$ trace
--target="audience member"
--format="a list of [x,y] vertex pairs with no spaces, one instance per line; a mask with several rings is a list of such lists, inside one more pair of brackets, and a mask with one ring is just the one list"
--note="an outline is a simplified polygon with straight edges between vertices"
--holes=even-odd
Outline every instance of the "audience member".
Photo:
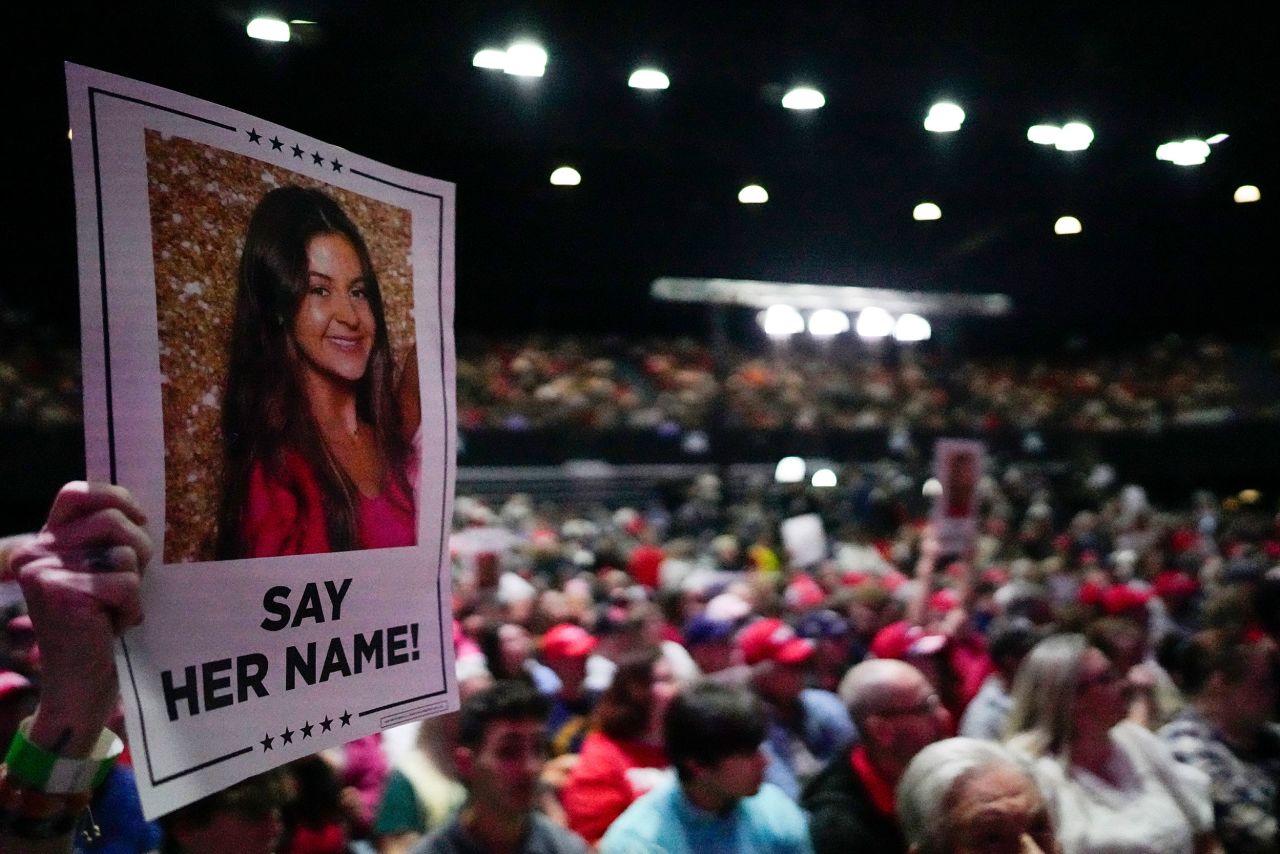
[[667,854],[788,854],[811,852],[804,814],[784,793],[764,780],[766,759],[761,750],[766,723],[762,705],[747,689],[705,682],[676,697],[668,711],[664,727],[664,745],[679,778],[639,798],[613,824],[600,843],[600,854],[627,854],[644,851],[661,851]]
[[1145,728],[1125,720],[1127,709],[1125,677],[1099,649],[1090,646],[1081,634],[1063,634],[1040,641],[1027,656],[1015,680],[1009,745],[1029,762],[1047,798],[1064,854],[1117,851],[1180,854],[1219,850],[1214,835],[1208,778],[1200,771],[1177,762],[1164,744]]
[[1054,854],[1061,851],[1046,804],[1034,781],[1002,747],[985,740],[953,738],[939,741],[922,749],[905,769],[896,791],[897,815],[912,854]]
[[869,849],[879,852],[906,852],[907,846],[896,818],[894,789],[911,759],[928,744],[950,735],[952,720],[933,686],[911,665],[890,658],[864,661],[850,670],[840,685],[840,694],[859,733],[860,741],[847,745],[806,788],[801,803],[810,814],[810,831],[815,851],[821,854],[847,851],[851,840],[864,840]]
[[1207,773],[1211,782],[1216,828],[1227,854],[1274,854],[1280,850],[1280,828],[1277,821],[1280,808],[1280,726],[1275,725],[1277,684],[1280,679],[1280,659],[1275,642],[1266,637],[1252,638],[1233,637],[1223,630],[1208,630],[1195,635],[1182,653],[1182,677],[1191,702],[1177,717],[1158,732],[1178,760]]
[[854,731],[846,709],[834,693],[806,687],[810,663],[815,650],[814,642],[798,637],[790,626],[775,617],[757,620],[740,631],[737,641],[744,663],[752,668],[750,683],[752,690],[764,701],[769,721],[764,749],[769,761],[765,777],[793,799],[797,799],[802,789],[853,735]]
[[507,854],[585,854],[587,847],[580,838],[549,821],[534,808],[546,755],[546,730],[547,700],[529,685],[518,681],[501,681],[469,698],[459,713],[459,745],[454,751],[454,763],[467,787],[468,799],[453,820],[426,838],[415,850],[415,854],[472,854],[480,851]]

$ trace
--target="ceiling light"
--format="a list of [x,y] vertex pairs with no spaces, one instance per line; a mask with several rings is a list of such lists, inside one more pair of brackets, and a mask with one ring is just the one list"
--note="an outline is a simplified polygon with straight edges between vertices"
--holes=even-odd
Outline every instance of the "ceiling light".
[[569,166],[560,166],[551,173],[550,182],[552,185],[563,186],[578,186],[581,182],[581,175],[577,170]]
[[865,339],[877,339],[886,337],[892,333],[894,326],[894,319],[886,310],[873,306],[863,309],[859,314],[855,328],[856,334]]
[[772,337],[787,337],[805,331],[805,322],[798,310],[791,306],[779,304],[771,306],[760,315],[760,322],[766,334]]
[[792,89],[785,94],[781,103],[784,108],[794,110],[815,110],[825,106],[825,99],[822,93],[815,89],[807,87],[799,87]]
[[739,192],[738,197],[738,201],[743,204],[762,204],[767,202],[769,197],[767,192],[762,186],[753,184],[743,187]]
[[1082,225],[1079,219],[1073,216],[1063,216],[1056,221],[1054,227],[1055,234],[1060,235],[1070,235],[1082,233]]
[[544,75],[547,56],[545,50],[536,44],[529,42],[517,42],[509,46],[505,54],[504,73],[515,76],[532,77],[540,77]]
[[826,308],[816,310],[810,315],[808,323],[808,332],[815,337],[832,337],[847,332],[850,328],[850,322],[848,316],[842,311]]
[[1192,166],[1204,164],[1210,152],[1210,147],[1205,141],[1192,138],[1183,140],[1165,143],[1159,146],[1156,151],[1156,155],[1159,160],[1167,161],[1182,166]]
[[932,106],[924,124],[925,130],[941,133],[958,131],[966,117],[962,108],[952,102],[939,102]]
[[290,28],[288,23],[280,19],[261,17],[251,19],[246,28],[247,35],[252,38],[260,40],[278,42],[288,42],[290,38]]
[[1055,143],[1057,149],[1063,151],[1081,151],[1087,149],[1094,139],[1094,133],[1088,125],[1080,122],[1069,122],[1061,128]]
[[649,68],[642,68],[634,71],[629,77],[628,84],[631,88],[650,90],[666,90],[669,86],[669,77],[660,70]]
[[502,70],[506,64],[506,51],[490,48],[486,48],[477,52],[473,58],[473,66],[481,68],[497,70]]
[[1259,188],[1253,185],[1242,185],[1235,190],[1233,198],[1236,203],[1244,204],[1256,202],[1260,200],[1260,192]]
[[838,482],[837,476],[835,472],[828,468],[824,468],[815,471],[811,479],[811,485],[816,488],[831,488],[837,486]]
[[1205,142],[1210,145],[1216,145],[1228,139],[1229,135],[1225,133],[1219,133],[1209,137]]
[[900,342],[916,342],[928,340],[931,336],[931,327],[926,319],[918,315],[910,313],[905,313],[898,318],[893,329],[893,337]]
[[801,483],[804,479],[806,464],[802,458],[794,456],[781,458],[775,468],[775,482],[780,483]]
[[942,215],[939,206],[931,202],[917,204],[913,210],[913,219],[917,221],[930,221],[939,220]]
[[931,498],[935,498],[940,497],[943,493],[943,488],[941,482],[936,478],[930,478],[924,482],[922,489],[922,493],[924,497]]
[[1027,132],[1027,139],[1034,143],[1042,145],[1056,145],[1062,129],[1055,125],[1045,124],[1038,124],[1030,127]]

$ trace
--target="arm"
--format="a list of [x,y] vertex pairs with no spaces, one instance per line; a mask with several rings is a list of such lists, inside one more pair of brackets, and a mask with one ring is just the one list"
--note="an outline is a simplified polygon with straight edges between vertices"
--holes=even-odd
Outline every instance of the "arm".
[[[79,482],[65,485],[56,497],[43,530],[12,550],[3,577],[17,579],[22,587],[42,653],[43,673],[41,699],[27,736],[34,746],[67,759],[85,759],[95,747],[116,704],[117,686],[112,651],[113,638],[120,630],[141,623],[140,575],[152,552],[151,540],[141,526],[145,523],[144,513],[127,491],[117,486]],[[69,831],[55,839],[33,840],[0,832],[0,850],[50,854],[71,851],[72,835]]]
[[934,591],[934,574],[939,553],[939,545],[932,526],[928,524],[921,534],[920,553],[917,563],[915,576],[918,586],[915,598],[907,604],[906,619],[911,625],[924,625],[929,599]]

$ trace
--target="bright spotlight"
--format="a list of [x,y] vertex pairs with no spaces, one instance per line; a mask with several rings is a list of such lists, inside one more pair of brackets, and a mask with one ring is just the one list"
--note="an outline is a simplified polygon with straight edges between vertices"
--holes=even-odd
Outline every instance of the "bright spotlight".
[[836,473],[827,467],[814,472],[810,482],[812,487],[819,488],[831,488],[837,486],[838,480]]
[[628,84],[631,88],[650,90],[666,90],[669,86],[669,77],[660,70],[649,68],[642,68],[634,71],[629,77]]
[[1210,147],[1205,141],[1192,138],[1165,143],[1157,148],[1156,155],[1159,160],[1167,161],[1182,166],[1192,166],[1204,164],[1210,152]]
[[932,132],[942,133],[958,131],[966,117],[962,108],[952,102],[939,102],[932,106],[924,122],[925,129]]
[[762,204],[767,202],[769,197],[767,192],[762,186],[753,184],[743,187],[739,192],[738,197],[738,201],[743,204]]
[[569,166],[560,166],[551,173],[550,182],[552,185],[563,186],[578,186],[581,182],[581,175],[577,170]]
[[808,332],[815,337],[832,337],[847,332],[850,328],[850,322],[848,316],[842,311],[825,308],[815,310],[810,316],[808,323]]
[[1062,130],[1057,125],[1042,124],[1037,124],[1029,128],[1027,132],[1027,138],[1030,142],[1041,145],[1056,145]]
[[781,459],[777,464],[775,470],[775,482],[787,484],[803,482],[806,470],[806,464],[802,458],[795,456],[789,456]]
[[871,306],[861,311],[856,322],[855,330],[859,337],[866,339],[878,339],[886,337],[892,333],[894,326],[894,319],[887,311],[879,307]]
[[815,89],[807,87],[799,87],[792,89],[785,94],[781,103],[784,108],[794,110],[815,110],[825,106],[825,98],[821,92]]
[[1236,203],[1243,204],[1256,202],[1260,200],[1260,192],[1259,188],[1253,185],[1242,185],[1235,190],[1233,198]]
[[546,51],[538,45],[530,42],[517,42],[509,46],[505,54],[504,73],[515,76],[534,77],[543,77],[548,56]]
[[929,202],[917,204],[913,210],[913,219],[917,221],[930,221],[939,220],[942,216],[940,208],[936,203]]
[[1228,139],[1229,135],[1225,133],[1218,133],[1205,140],[1208,145],[1216,145]]
[[1056,221],[1054,227],[1055,234],[1060,235],[1070,235],[1082,233],[1082,225],[1079,219],[1073,216],[1063,216]]
[[490,48],[486,48],[477,52],[473,58],[473,67],[496,70],[502,70],[506,64],[506,52],[502,50]]
[[1054,146],[1061,151],[1081,151],[1087,149],[1094,139],[1094,133],[1088,125],[1080,122],[1069,122],[1061,128]]
[[259,17],[251,20],[246,27],[247,36],[260,40],[276,42],[288,42],[290,38],[290,28],[287,22],[273,18]]
[[760,321],[765,333],[771,337],[787,337],[805,331],[805,322],[798,310],[791,306],[778,304],[771,306],[760,316]]
[[931,337],[931,327],[926,319],[918,315],[910,313],[905,313],[898,318],[893,329],[893,335],[896,340],[904,343],[924,341]]

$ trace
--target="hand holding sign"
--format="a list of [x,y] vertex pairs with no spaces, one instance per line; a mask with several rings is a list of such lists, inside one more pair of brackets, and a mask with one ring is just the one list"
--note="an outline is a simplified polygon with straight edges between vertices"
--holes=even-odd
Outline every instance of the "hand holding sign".
[[30,735],[32,742],[65,756],[87,756],[116,703],[117,690],[111,640],[117,631],[141,622],[140,573],[152,555],[152,542],[141,526],[146,518],[127,490],[106,484],[75,482],[61,488],[42,531],[12,552],[9,567],[21,584],[42,654],[42,698]]

